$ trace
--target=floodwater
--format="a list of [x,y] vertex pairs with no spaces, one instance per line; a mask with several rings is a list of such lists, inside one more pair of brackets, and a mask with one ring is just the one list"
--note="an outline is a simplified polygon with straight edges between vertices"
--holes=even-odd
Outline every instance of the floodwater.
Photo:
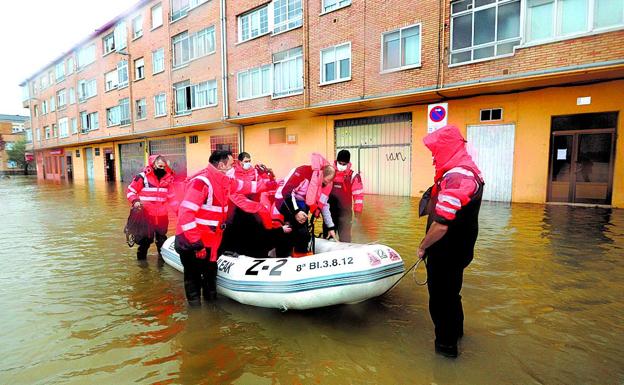
[[[168,266],[159,264],[153,247],[145,265],[135,261],[136,248],[127,248],[122,231],[128,211],[123,185],[99,183],[53,183],[18,177],[0,181],[0,292],[3,300],[0,315],[0,384],[370,384],[624,384],[624,306],[622,284],[624,273],[624,210],[519,204],[484,203],[481,214],[481,233],[474,262],[466,269],[464,290],[465,332],[457,361],[433,354],[433,331],[427,308],[428,292],[409,275],[387,295],[361,304],[298,312],[253,308],[223,298],[190,310],[185,304],[182,275]],[[417,199],[367,196],[364,216],[355,228],[355,241],[380,242],[396,248],[410,267],[415,261],[414,251],[422,236],[425,220],[417,217]],[[418,269],[415,279],[424,280],[423,268]]]

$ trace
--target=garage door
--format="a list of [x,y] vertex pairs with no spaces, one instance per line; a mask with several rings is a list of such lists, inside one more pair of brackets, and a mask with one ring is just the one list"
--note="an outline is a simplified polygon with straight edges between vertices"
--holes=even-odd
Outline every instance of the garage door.
[[355,171],[361,171],[365,193],[370,194],[409,196],[411,183],[411,113],[404,113],[363,118],[342,120],[335,121],[335,134],[336,152],[342,149],[350,150],[352,164]]
[[490,125],[468,126],[467,135],[468,146],[473,148],[473,157],[477,165],[482,172],[486,184],[483,195],[483,200],[507,202],[510,202],[512,197],[512,184],[514,149],[515,127],[512,123],[505,125]]
[[150,155],[157,154],[165,156],[168,161],[170,166],[176,174],[176,177],[185,178],[187,174],[186,149],[186,137],[178,137],[176,138],[155,140],[149,141],[149,151]]
[[137,143],[119,144],[121,172],[121,181],[128,183],[131,181],[133,177],[142,171],[145,165],[145,150],[143,141]]

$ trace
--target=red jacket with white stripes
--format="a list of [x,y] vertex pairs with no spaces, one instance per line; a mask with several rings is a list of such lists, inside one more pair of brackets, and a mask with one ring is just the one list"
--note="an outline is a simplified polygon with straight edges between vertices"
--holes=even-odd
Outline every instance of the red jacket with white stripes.
[[132,204],[139,199],[148,215],[156,217],[167,216],[168,205],[175,211],[178,205],[175,195],[173,180],[174,181],[173,171],[166,164],[165,169],[166,173],[162,178],[158,179],[154,173],[153,168],[153,164],[158,155],[150,155],[148,164],[141,173],[137,174],[127,189],[127,199]]
[[337,166],[337,162],[334,163],[336,170],[336,175],[333,181],[333,186],[330,197],[332,202],[335,200],[338,201],[340,208],[344,210],[349,210],[353,204],[353,211],[357,213],[361,213],[363,208],[363,201],[364,195],[363,190],[363,186],[360,173],[354,173],[351,167],[351,163],[348,163],[346,171],[338,171]]
[[178,211],[178,221],[176,231],[176,236],[183,237],[185,241],[179,243],[186,244],[189,250],[198,250],[205,247],[211,249],[211,260],[216,261],[218,248],[221,242],[222,235],[227,218],[229,197],[231,193],[246,194],[259,192],[267,188],[263,182],[253,182],[234,179],[219,171],[213,165],[208,165],[204,170],[192,178],[188,183],[184,198]]

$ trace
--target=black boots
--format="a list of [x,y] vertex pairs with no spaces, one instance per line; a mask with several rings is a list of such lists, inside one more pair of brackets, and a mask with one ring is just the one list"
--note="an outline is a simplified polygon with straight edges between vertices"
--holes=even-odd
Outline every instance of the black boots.
[[184,286],[187,300],[190,306],[197,306],[201,305],[200,292],[200,287],[192,280],[184,280]]
[[451,345],[441,344],[435,341],[435,351],[436,353],[448,358],[457,358],[458,356],[458,349],[457,344],[449,344]]

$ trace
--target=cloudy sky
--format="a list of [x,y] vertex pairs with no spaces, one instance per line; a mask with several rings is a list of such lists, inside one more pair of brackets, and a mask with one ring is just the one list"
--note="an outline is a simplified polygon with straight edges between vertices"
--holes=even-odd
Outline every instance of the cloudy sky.
[[66,52],[93,31],[132,6],[138,0],[1,0],[0,5],[0,13],[3,17],[0,23],[0,35],[3,39],[0,63],[0,114],[11,114],[28,115],[27,109],[22,108],[22,91],[18,84],[56,58],[62,53]]

